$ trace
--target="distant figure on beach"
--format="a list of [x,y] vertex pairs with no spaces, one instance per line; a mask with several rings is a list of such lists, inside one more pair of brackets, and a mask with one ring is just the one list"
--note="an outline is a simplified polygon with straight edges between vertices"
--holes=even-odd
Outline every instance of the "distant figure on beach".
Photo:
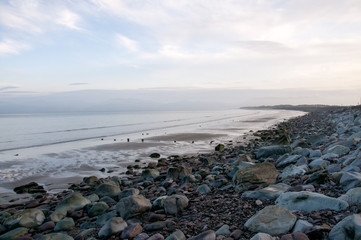
[[194,143],[194,141],[191,142]]
[[144,142],[144,139],[141,139],[142,142]]
[[174,144],[175,143],[178,141],[174,140]]
[[127,138],[127,142],[130,142],[130,138]]
[[116,139],[113,140],[116,141]]
[[105,139],[101,138],[102,141]]

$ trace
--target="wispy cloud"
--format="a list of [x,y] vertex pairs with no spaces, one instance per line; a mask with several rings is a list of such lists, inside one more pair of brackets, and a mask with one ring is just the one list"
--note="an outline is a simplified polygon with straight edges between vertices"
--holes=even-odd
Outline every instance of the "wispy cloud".
[[86,83],[80,82],[82,83],[78,82],[80,83],[71,83],[68,85],[73,86],[84,85],[88,85],[88,83]]
[[78,25],[79,22],[81,18],[78,15],[71,11],[67,9],[62,9],[58,14],[58,16],[55,21],[57,24],[62,25],[70,29],[77,30],[81,30],[81,29]]
[[129,38],[119,33],[117,33],[116,36],[116,40],[117,44],[118,44],[122,47],[123,47],[129,51],[134,52],[138,51],[139,47],[138,48],[138,43],[136,41]]
[[0,87],[0,91],[6,91],[10,89],[15,89],[19,87],[11,86],[6,86],[4,87]]
[[27,44],[17,41],[9,39],[2,39],[4,40],[0,42],[0,55],[19,54],[22,50],[29,49],[30,49],[30,46]]

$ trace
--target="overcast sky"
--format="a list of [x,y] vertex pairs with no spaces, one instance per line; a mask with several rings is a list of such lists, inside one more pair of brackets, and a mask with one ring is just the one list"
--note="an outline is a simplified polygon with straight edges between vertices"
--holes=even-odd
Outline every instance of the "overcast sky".
[[[106,90],[147,89],[264,89],[295,89],[325,91],[343,90],[342,93],[361,88],[361,0],[165,0],[66,0],[62,1],[50,0],[16,0],[12,1],[0,0],[0,95],[4,96],[44,94],[60,92],[97,89]],[[355,104],[360,98],[361,93],[353,98],[347,95],[347,100],[340,100],[342,104]]]

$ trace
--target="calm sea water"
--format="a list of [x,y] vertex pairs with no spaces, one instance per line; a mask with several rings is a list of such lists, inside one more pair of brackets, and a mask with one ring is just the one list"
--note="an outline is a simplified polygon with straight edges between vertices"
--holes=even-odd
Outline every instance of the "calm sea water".
[[[94,173],[100,174],[98,170],[100,167],[115,168],[120,172],[125,168],[121,164],[144,158],[151,152],[156,151],[161,152],[163,156],[180,153],[209,151],[215,147],[209,144],[209,140],[214,140],[219,142],[238,138],[247,132],[268,127],[287,118],[298,116],[303,113],[293,111],[271,110],[264,111],[258,110],[249,110],[231,109],[233,110],[209,111],[167,111],[107,113],[84,113],[44,114],[22,114],[0,115],[0,191],[2,186],[6,188],[8,183],[29,179],[49,176],[53,178],[59,177],[79,175],[82,170],[84,175]],[[175,134],[188,134],[186,133],[221,134],[222,136],[215,139],[203,139],[192,143],[188,141],[179,141],[175,143],[169,139],[165,141],[152,141],[147,138],[162,136],[171,136]],[[153,145],[138,145],[127,148],[105,148],[101,150],[101,146],[117,143],[126,143],[128,137],[132,143],[140,143],[142,139]]]

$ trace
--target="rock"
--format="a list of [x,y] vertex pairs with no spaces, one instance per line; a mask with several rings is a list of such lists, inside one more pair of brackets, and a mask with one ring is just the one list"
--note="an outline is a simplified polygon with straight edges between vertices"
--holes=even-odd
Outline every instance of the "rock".
[[216,234],[213,230],[209,230],[204,232],[203,232],[200,234],[196,236],[189,238],[187,239],[190,240],[215,240],[216,238]]
[[56,223],[57,222],[58,222],[65,218],[67,214],[67,210],[66,209],[63,209],[56,211],[51,214],[50,216],[50,220]]
[[168,236],[165,240],[186,240],[186,238],[183,232],[179,230],[178,230],[174,232]]
[[299,232],[295,232],[291,234],[287,234],[281,237],[281,240],[309,240],[308,236],[306,234]]
[[224,225],[216,231],[216,236],[223,236],[227,237],[231,235],[231,231],[229,229],[229,225]]
[[84,197],[87,199],[91,201],[91,202],[95,202],[99,201],[99,196],[96,194],[91,194],[91,195]]
[[234,239],[240,239],[243,233],[241,230],[238,229],[232,232],[230,237]]
[[276,240],[276,238],[274,238],[270,235],[265,233],[257,233],[257,234],[253,236],[250,240]]
[[78,192],[74,192],[66,197],[57,205],[56,210],[57,211],[63,210],[66,211],[73,210],[71,209],[77,210],[82,208],[86,205],[90,203],[90,200],[84,198],[82,194]]
[[211,157],[200,157],[199,160],[201,162],[205,165],[210,165],[217,161],[215,157],[213,156],[209,156]]
[[241,191],[248,190],[250,187],[255,185],[259,187],[264,187],[268,185],[273,184],[275,183],[278,175],[277,169],[275,168],[273,164],[269,163],[259,163],[245,168],[243,168],[239,169],[233,178],[233,183],[235,187],[236,191]]
[[215,148],[215,151],[223,151],[225,148],[226,147],[222,144],[218,144]]
[[138,189],[134,188],[129,188],[131,189],[127,189],[122,191],[118,194],[118,198],[120,201],[120,199],[134,195],[139,195],[140,191]]
[[188,205],[189,200],[188,199],[187,197],[183,195],[179,195],[175,194],[166,198],[164,202],[164,209],[166,213],[171,215],[175,215],[183,211]]
[[116,209],[119,214],[122,218],[127,219],[131,217],[136,216],[151,209],[152,205],[148,199],[147,199],[142,195],[134,195],[120,199],[116,206]]
[[306,174],[308,170],[309,170],[307,165],[295,166],[297,165],[290,165],[285,168],[284,168],[282,173],[281,176],[282,179],[286,179],[289,176],[293,176],[297,175],[302,176]]
[[144,179],[152,179],[157,178],[160,174],[158,170],[156,169],[147,169],[143,170],[143,171],[141,175]]
[[298,220],[297,220],[295,225],[292,231],[293,232],[303,232],[303,233],[308,229],[314,227],[312,226],[314,225],[309,222],[305,220],[300,219]]
[[340,180],[340,184],[343,188],[343,189],[347,191],[348,190],[357,187],[361,187],[361,173],[359,172],[345,172],[342,176]]
[[164,240],[164,236],[159,233],[158,233],[156,234],[155,234],[146,240]]
[[268,186],[268,187],[261,189],[253,191],[247,191],[242,194],[242,197],[248,198],[252,198],[256,199],[265,200],[267,199],[272,200],[277,198],[283,193],[287,191],[290,187],[289,185],[283,183],[279,183],[277,184]]
[[115,197],[116,196],[120,193],[120,189],[118,185],[115,183],[103,183],[99,185],[96,190],[95,193],[101,197],[107,196],[111,197]]
[[24,235],[28,233],[29,229],[24,227],[18,227],[20,228],[16,228],[6,233],[1,235],[0,238],[0,240],[10,240],[15,239]]
[[277,145],[290,145],[291,140],[289,135],[287,135],[289,134],[285,132],[283,133],[274,140],[272,144]]
[[282,168],[288,166],[288,165],[297,163],[298,160],[302,158],[305,158],[301,155],[289,155],[289,156],[285,154],[277,159],[276,164],[277,162],[277,168]]
[[159,221],[151,223],[145,225],[144,228],[145,231],[155,231],[162,230],[167,227],[167,222],[165,221]]
[[282,207],[274,205],[270,205],[261,210],[249,219],[247,221],[244,226],[251,231],[256,232],[260,232],[267,233],[271,235],[275,235],[287,233],[294,225],[297,219],[290,211]]
[[67,231],[71,229],[75,226],[75,223],[73,219],[68,217],[66,218],[65,218],[57,223],[54,229],[54,231],[58,232],[61,231]]
[[108,221],[112,218],[117,216],[117,215],[116,211],[112,211],[112,212],[105,213],[98,217],[96,221],[96,225],[98,226],[102,226]]
[[91,177],[84,177],[83,179],[83,183],[87,184],[88,185],[92,185],[94,184],[99,180],[98,177],[94,176],[89,176]]
[[37,230],[40,230],[38,231],[43,232],[47,230],[51,230],[55,228],[55,223],[53,221],[49,221],[42,224],[42,225],[37,228]]
[[148,234],[144,233],[142,233],[138,235],[132,240],[147,240],[149,238]]
[[350,203],[361,203],[361,187],[356,187],[358,188],[353,188],[347,191],[346,194],[343,195],[338,198],[338,199],[343,200]]
[[31,208],[33,209],[27,209],[14,215],[5,219],[4,225],[6,228],[11,229],[19,227],[33,228],[41,225],[45,219],[45,216],[42,211],[36,208]]
[[181,165],[176,167],[174,167],[168,168],[167,175],[168,178],[173,179],[182,179],[187,176],[190,176],[192,173],[192,169],[184,164]]
[[307,148],[296,148],[298,149],[294,149],[292,153],[292,155],[300,155],[306,157],[310,155],[310,150]]
[[291,148],[289,146],[275,145],[270,145],[272,146],[267,146],[259,148],[258,153],[257,151],[256,158],[258,159],[270,157],[276,155],[280,155],[291,152]]
[[99,237],[103,238],[107,238],[114,234],[120,233],[121,232],[128,226],[126,222],[120,217],[114,217],[107,221],[106,223],[100,230],[98,234]]
[[348,138],[349,140],[354,139],[360,139],[361,137],[361,131],[360,131],[358,132],[357,132],[353,134]]
[[92,236],[96,235],[97,231],[97,229],[95,228],[88,228],[90,229],[86,229],[77,234],[75,237],[76,240],[82,240],[86,239],[89,240]]
[[148,156],[151,158],[160,158],[160,154],[158,153],[153,153]]
[[88,215],[91,217],[97,216],[101,214],[106,211],[109,207],[105,202],[98,202],[94,203],[91,203],[88,211]]
[[196,191],[202,194],[209,194],[207,193],[211,192],[211,190],[207,184],[203,184],[199,186]]
[[324,135],[320,134],[322,135],[312,135],[308,137],[307,142],[312,146],[318,146],[322,144],[327,142],[328,141],[328,137]]
[[312,169],[325,169],[329,164],[330,166],[330,162],[326,160],[324,160],[320,158],[318,159],[316,159],[312,161],[309,165]]
[[44,193],[46,192],[43,187],[34,182],[30,182],[30,183],[17,187],[14,188],[13,191],[18,194],[29,193],[33,194],[34,193]]
[[350,152],[350,148],[345,146],[339,145],[337,145],[332,147],[327,150],[327,153],[331,153],[336,154],[340,156],[344,155]]
[[127,226],[123,231],[121,235],[121,239],[131,239],[135,237],[140,234],[143,230],[142,226],[138,223],[136,224],[132,224]]
[[321,150],[317,149],[315,150],[310,150],[309,158],[310,156],[310,158],[321,157],[322,153],[321,154]]
[[328,236],[330,240],[337,240],[341,239],[346,240],[352,240],[361,239],[361,214],[356,214],[348,216],[334,226],[330,232]]
[[152,205],[152,208],[155,209],[160,209],[164,207],[164,203],[165,199],[169,196],[163,196],[159,197],[155,200],[154,201]]
[[281,206],[290,210],[297,210],[304,211],[308,212],[317,210],[330,209],[338,211],[344,210],[348,207],[348,203],[342,200],[337,199],[326,196],[322,194],[312,192],[304,191],[299,192],[287,192],[282,194],[278,197],[276,201],[276,205]]
[[239,155],[236,160],[232,163],[232,165],[237,166],[240,164],[247,163],[252,163],[252,161],[251,157],[245,154],[241,154],[243,155]]
[[72,237],[64,233],[52,233],[45,235],[39,238],[36,239],[38,240],[75,240]]

